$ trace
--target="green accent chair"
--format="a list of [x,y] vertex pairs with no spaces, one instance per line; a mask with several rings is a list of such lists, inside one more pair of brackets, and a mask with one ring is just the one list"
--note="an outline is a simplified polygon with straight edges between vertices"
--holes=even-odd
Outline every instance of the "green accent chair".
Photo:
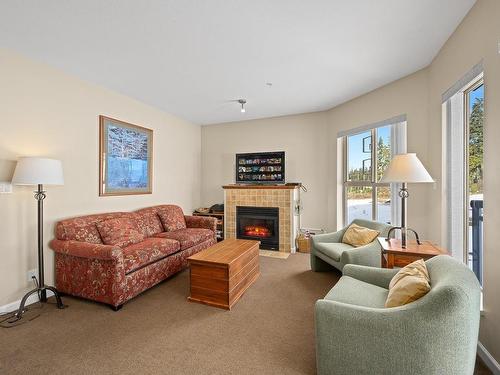
[[[346,264],[354,264],[377,267],[381,267],[381,249],[380,245],[376,239],[368,245],[357,247],[342,243],[342,239],[347,227],[339,231],[331,233],[316,235],[312,237],[312,246],[310,255],[311,269],[316,272],[332,270],[333,267],[341,271]],[[355,219],[352,223],[368,228],[379,231],[381,236],[385,237],[393,226],[386,224],[369,220]]]
[[480,286],[473,272],[450,256],[440,255],[426,261],[431,281],[431,291],[415,302],[399,307],[384,308],[390,280],[399,270],[350,265],[344,267],[343,276],[324,298],[317,301],[315,306],[317,370],[319,375],[341,374],[373,374],[440,375],[444,374],[471,375],[474,370],[480,318]]

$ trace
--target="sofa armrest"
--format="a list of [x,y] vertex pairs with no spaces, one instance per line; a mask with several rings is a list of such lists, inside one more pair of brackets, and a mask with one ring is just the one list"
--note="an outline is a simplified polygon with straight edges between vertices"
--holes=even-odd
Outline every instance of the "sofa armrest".
[[63,240],[53,239],[49,244],[50,248],[54,251],[58,253],[69,255],[82,258],[105,260],[120,260],[123,256],[121,248],[113,245],[96,244],[72,240]]
[[343,269],[343,275],[352,277],[358,280],[366,282],[387,289],[391,280],[394,276],[399,270],[395,269],[384,269],[373,267],[351,264],[347,264]]
[[185,219],[187,227],[190,228],[200,228],[209,229],[215,232],[216,230],[217,222],[217,218],[213,217],[205,216],[197,216],[185,215]]

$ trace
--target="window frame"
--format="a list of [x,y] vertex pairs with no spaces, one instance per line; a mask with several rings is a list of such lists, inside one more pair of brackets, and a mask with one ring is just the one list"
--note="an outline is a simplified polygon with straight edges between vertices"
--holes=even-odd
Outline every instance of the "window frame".
[[[468,267],[471,267],[469,256],[469,254],[472,250],[470,247],[470,237],[469,228],[471,224],[470,221],[469,208],[470,194],[469,171],[469,167],[470,151],[469,147],[470,127],[470,117],[471,113],[470,108],[470,94],[477,89],[485,84],[484,78],[484,74],[481,74],[470,82],[463,91],[463,123],[464,129],[463,133],[464,137],[464,145],[465,155],[463,175],[464,177],[464,203],[463,224],[464,228],[463,233],[463,239],[465,247],[463,252],[464,262]],[[484,280],[480,280],[481,288],[484,281]],[[484,255],[484,243],[483,245],[483,257]],[[481,269],[481,274],[484,272]],[[484,132],[483,134],[483,140],[484,138]]]
[[[378,146],[377,137],[378,129],[383,127],[392,126],[394,124],[386,124],[374,128],[343,136],[342,142],[343,150],[343,177],[342,181],[343,191],[342,195],[343,205],[343,218],[344,226],[350,224],[348,221],[348,206],[347,191],[349,187],[372,187],[372,220],[378,221],[377,193],[379,187],[387,187],[392,190],[392,187],[390,183],[381,183],[377,181],[377,170],[378,166],[377,161],[377,156]],[[371,177],[370,181],[353,181],[348,179],[349,159],[349,146],[348,137],[364,133],[369,131],[371,135]],[[391,160],[393,156],[393,147],[392,143],[394,142],[392,131],[391,134]],[[391,216],[391,223],[394,218]],[[391,200],[391,206],[393,203]]]

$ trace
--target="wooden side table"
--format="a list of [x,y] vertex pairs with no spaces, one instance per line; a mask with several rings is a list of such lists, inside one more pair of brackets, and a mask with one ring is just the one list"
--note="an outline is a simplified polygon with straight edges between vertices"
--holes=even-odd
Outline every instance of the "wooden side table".
[[379,237],[378,240],[381,246],[381,263],[383,268],[403,267],[419,259],[427,260],[437,255],[449,255],[448,251],[437,246],[429,241],[421,241],[420,246],[415,242],[409,242],[406,248],[401,248],[401,240],[395,239],[390,239],[388,242],[384,237]]

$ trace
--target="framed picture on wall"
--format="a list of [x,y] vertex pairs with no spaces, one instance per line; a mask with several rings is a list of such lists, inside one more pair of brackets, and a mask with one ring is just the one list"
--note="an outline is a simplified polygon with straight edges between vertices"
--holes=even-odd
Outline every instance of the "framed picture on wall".
[[99,196],[109,196],[139,194],[152,194],[153,130],[101,115],[99,116],[100,142]]

